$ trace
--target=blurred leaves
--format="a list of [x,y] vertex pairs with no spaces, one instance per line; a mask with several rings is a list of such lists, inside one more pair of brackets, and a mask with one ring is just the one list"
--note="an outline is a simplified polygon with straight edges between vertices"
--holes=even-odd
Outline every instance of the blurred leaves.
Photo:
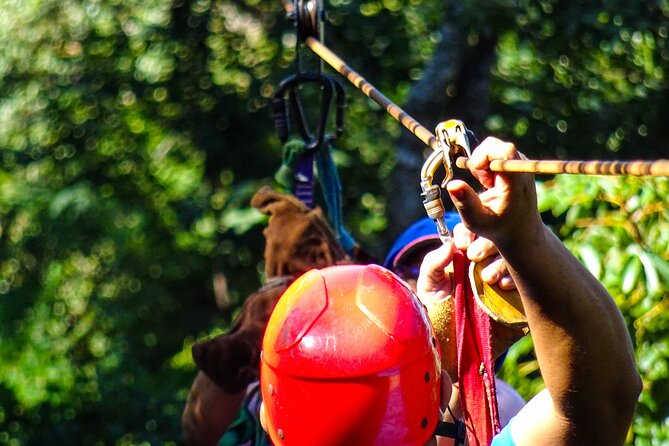
[[499,54],[493,77],[493,89],[501,101],[493,106],[497,109],[489,120],[489,129],[525,143],[525,152],[535,158],[549,156],[584,158],[653,158],[666,156],[667,131],[661,108],[654,105],[667,100],[666,72],[669,61],[668,29],[669,6],[664,2],[636,2],[632,5],[626,2],[611,0],[603,3],[574,2],[568,5],[558,5],[555,1],[520,2],[513,24],[500,35]]
[[[669,178],[599,177],[563,175],[539,185],[539,205],[547,220],[554,221],[553,227],[569,248],[607,288],[621,309],[634,343],[638,367],[644,383],[637,412],[628,440],[629,444],[644,445],[665,444],[669,439],[669,345],[667,338],[669,326],[669,208],[666,203],[669,192]],[[530,340],[524,340],[511,347],[502,371],[503,376],[526,397],[533,396],[542,385]]]
[[[539,201],[541,210],[562,220],[553,226],[567,245],[600,280],[610,292],[623,313],[634,342],[638,365],[644,384],[632,430],[632,443],[637,444],[663,444],[669,441],[669,387],[669,350],[667,340],[669,324],[669,208],[666,203],[669,192],[669,178],[656,178],[565,176],[543,183],[540,188]],[[519,367],[527,360],[534,364],[530,354],[520,361]],[[516,353],[518,359],[529,351],[521,345],[522,353]],[[512,372],[508,379],[514,380]]]
[[[262,215],[248,207],[249,198],[261,184],[266,184],[280,164],[281,150],[272,125],[269,106],[281,77],[294,71],[296,37],[278,2],[215,0],[32,0],[0,3],[0,280],[0,444],[172,444],[180,441],[179,417],[194,370],[189,351],[196,338],[225,329],[244,297],[257,288],[262,276]],[[637,158],[667,156],[667,2],[610,0],[601,4],[518,1],[450,2],[402,0],[364,1],[332,0],[329,5],[325,41],[390,98],[402,104],[443,37],[439,30],[445,21],[458,20],[472,48],[483,35],[497,38],[497,59],[491,74],[493,112],[486,122],[489,131],[514,140],[528,155]],[[541,203],[562,238],[614,295],[634,335],[645,387],[634,429],[636,445],[668,439],[666,307],[668,275],[667,181],[565,177],[543,184]],[[386,182],[395,162],[393,144],[402,130],[384,111],[347,86],[345,133],[332,150],[344,186],[343,201],[347,226],[371,253],[383,258],[386,225]],[[528,396],[540,388],[536,361],[526,354],[532,342],[524,339],[509,355],[510,381]],[[233,309],[225,314],[215,311],[213,277],[227,277]],[[305,49],[300,58],[304,70],[317,70],[320,62]]]

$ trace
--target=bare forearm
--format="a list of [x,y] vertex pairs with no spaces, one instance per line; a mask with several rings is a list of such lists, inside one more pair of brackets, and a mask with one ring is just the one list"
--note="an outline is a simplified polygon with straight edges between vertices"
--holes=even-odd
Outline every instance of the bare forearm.
[[503,241],[498,244],[522,297],[543,376],[556,408],[561,414],[570,419],[601,416],[604,421],[612,415],[608,411],[616,412],[616,416],[633,415],[629,408],[629,400],[636,401],[639,385],[639,377],[635,367],[632,345],[620,312],[606,290],[544,225],[536,225],[529,234],[524,234],[523,242]]
[[537,209],[535,184],[531,176],[523,174],[505,174],[493,172],[490,168],[491,161],[523,158],[514,145],[491,137],[486,139],[472,154],[468,166],[485,190],[479,194],[463,181],[449,181],[448,191],[465,224],[470,231],[493,242],[498,248],[521,295],[534,341],[537,355],[548,390],[519,413],[520,419],[516,426],[522,427],[523,433],[513,433],[518,446],[556,445],[569,444],[608,445],[622,444],[633,413],[640,388],[640,380],[636,371],[630,339],[618,308],[603,287],[542,223]]
[[228,426],[233,422],[242,403],[245,393],[229,394],[220,389],[208,376],[199,371],[190,390],[187,403],[182,414],[182,426],[185,443],[190,446],[205,446],[216,445]]

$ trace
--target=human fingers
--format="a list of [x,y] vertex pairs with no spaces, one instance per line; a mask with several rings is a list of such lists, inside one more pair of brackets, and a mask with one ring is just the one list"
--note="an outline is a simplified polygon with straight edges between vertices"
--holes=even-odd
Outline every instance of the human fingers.
[[498,244],[520,241],[529,234],[535,232],[541,221],[537,208],[536,189],[533,175],[524,173],[516,173],[494,172],[490,170],[490,163],[495,160],[523,159],[513,144],[490,137],[475,149],[470,158],[469,169],[486,189],[478,195],[474,194],[472,189],[457,181],[448,182],[448,191],[466,226],[477,235],[485,237]]
[[454,205],[459,213],[466,228],[472,232],[481,235],[480,231],[491,225],[494,217],[490,209],[484,207],[476,192],[465,182],[458,180],[452,180],[447,185],[447,189]]
[[444,269],[452,260],[453,250],[451,244],[442,244],[437,248],[427,253],[424,257],[420,267],[420,275],[426,278],[438,279],[440,276],[444,274]]
[[503,258],[498,254],[493,261],[481,270],[481,279],[486,283],[491,285],[496,284],[501,288],[505,290],[511,290],[516,288],[513,280],[510,275],[507,265]]
[[533,175],[528,173],[490,171],[490,162],[497,161],[526,159],[524,155],[517,150],[514,144],[497,139],[493,137],[489,137],[475,149],[471,156],[470,170],[486,190],[480,194],[480,199],[484,208],[490,209],[492,213],[503,218],[505,214],[512,213],[519,208],[532,209],[536,208],[536,193]]
[[446,271],[446,267],[452,262],[453,249],[451,244],[446,244],[426,254],[421,264],[419,276],[416,285],[416,294],[421,300],[428,299],[437,299],[448,296],[451,293],[452,285],[450,274]]
[[512,143],[506,142],[494,137],[487,137],[474,151],[470,158],[469,167],[471,172],[487,190],[495,186],[495,181],[500,176],[489,170],[490,162],[494,160],[500,160],[521,159],[521,154]]
[[509,274],[508,274],[504,276],[498,281],[498,286],[502,289],[508,291],[517,289],[516,285],[511,275]]
[[498,250],[492,241],[484,237],[478,237],[471,243],[467,249],[467,255],[468,259],[475,262],[480,261],[488,257],[498,254]]
[[453,234],[453,243],[456,248],[463,250],[467,250],[469,246],[475,239],[476,235],[468,229],[466,227],[463,223],[458,223],[454,228],[452,232]]

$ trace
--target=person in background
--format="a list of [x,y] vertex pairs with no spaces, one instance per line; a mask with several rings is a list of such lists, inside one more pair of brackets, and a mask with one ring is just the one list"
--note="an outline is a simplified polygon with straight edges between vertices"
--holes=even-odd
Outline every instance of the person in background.
[[[440,363],[431,326],[403,282],[373,265],[354,271],[335,266],[320,274],[316,269],[287,289],[290,299],[280,299],[265,332],[261,365],[261,388],[263,399],[259,418],[276,445],[346,446],[352,444],[380,444],[418,446],[436,443],[431,430],[437,423],[438,386],[449,381],[434,368]],[[618,307],[606,290],[542,222],[537,207],[535,183],[532,175],[495,173],[489,168],[492,160],[523,159],[513,144],[488,137],[472,154],[467,165],[485,190],[479,194],[463,181],[450,181],[446,188],[468,231],[492,243],[503,257],[501,272],[507,271],[520,294],[546,388],[530,400],[492,440],[491,446],[520,446],[623,445],[642,389],[630,337]],[[415,287],[421,302],[453,294],[453,280],[447,269],[453,259],[453,245],[445,244],[425,255]],[[460,248],[468,245],[468,255],[475,241],[456,231],[453,244]],[[449,397],[451,386],[441,386],[441,398]],[[342,363],[343,359],[352,360],[354,371]],[[401,386],[404,374],[414,385]],[[349,313],[354,309],[355,320],[351,323]],[[352,441],[363,433],[365,441]],[[351,424],[338,423],[337,415]],[[356,391],[357,400],[348,396]],[[506,275],[495,273],[501,281]]]
[[[442,245],[434,221],[427,217],[423,217],[412,224],[398,236],[392,245],[382,265],[395,273],[408,284],[411,289],[415,292],[421,265],[425,256]],[[525,405],[525,401],[519,393],[506,382],[496,377],[495,381],[500,420],[501,426],[505,426],[520,410]],[[467,230],[462,226],[459,214],[453,210],[445,214],[446,225],[452,234],[455,230],[466,239],[471,240]],[[449,405],[456,416],[461,416],[458,394],[459,389],[457,382],[453,386],[453,393]],[[485,242],[480,238],[474,248],[481,245],[483,257],[491,255],[500,257],[491,244]],[[495,364],[496,371],[500,368],[507,353],[503,353],[497,360]],[[493,270],[498,263],[496,258],[492,265]],[[488,276],[495,277],[499,273],[495,271]],[[512,281],[505,287],[508,289],[512,288]],[[508,274],[500,273],[503,277]]]
[[257,420],[260,402],[258,380],[261,342],[268,318],[280,296],[295,279],[310,269],[351,262],[337,241],[333,231],[320,208],[310,209],[293,195],[278,192],[268,187],[262,187],[252,197],[251,206],[270,217],[263,231],[265,242],[265,284],[245,299],[229,330],[210,339],[203,339],[193,345],[192,354],[199,371],[193,382],[182,415],[184,442],[189,446],[264,446],[270,442]]
[[[408,284],[415,291],[421,264],[425,255],[429,252],[439,247],[442,243],[439,238],[434,221],[427,217],[422,217],[407,228],[398,236],[391,246],[383,263],[384,267],[394,272]],[[452,233],[456,225],[461,222],[459,214],[454,211],[448,211],[444,217],[448,229]]]

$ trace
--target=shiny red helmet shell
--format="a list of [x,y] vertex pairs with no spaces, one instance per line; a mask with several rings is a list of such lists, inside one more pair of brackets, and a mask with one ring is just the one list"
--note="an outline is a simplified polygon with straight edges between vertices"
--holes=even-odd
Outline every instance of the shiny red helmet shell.
[[280,298],[269,320],[263,341],[263,352],[261,364],[261,388],[269,434],[275,445],[316,445],[320,446],[379,445],[423,445],[431,436],[438,420],[441,371],[439,354],[431,325],[421,304],[411,290],[391,272],[378,266],[344,265],[309,271],[294,282]]

